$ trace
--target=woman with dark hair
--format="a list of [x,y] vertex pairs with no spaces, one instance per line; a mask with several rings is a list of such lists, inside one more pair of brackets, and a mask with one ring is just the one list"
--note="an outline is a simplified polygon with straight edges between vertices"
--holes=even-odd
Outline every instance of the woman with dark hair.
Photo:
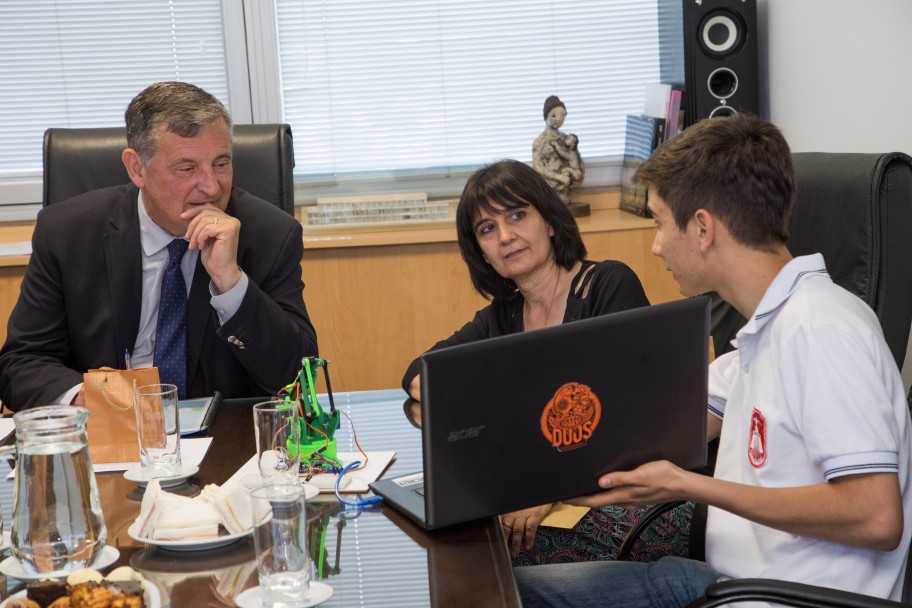
[[[476,313],[473,319],[450,337],[435,344],[431,350],[555,325],[649,305],[640,281],[630,268],[618,261],[593,262],[585,259],[587,253],[576,222],[555,191],[538,172],[520,161],[504,160],[478,170],[470,177],[460,198],[456,213],[458,244],[475,289],[492,303]],[[505,531],[510,537],[514,558],[526,539],[525,548],[531,548],[539,522],[550,510],[550,504],[501,515]],[[403,387],[413,398],[420,400],[420,358],[409,365],[403,380]]]

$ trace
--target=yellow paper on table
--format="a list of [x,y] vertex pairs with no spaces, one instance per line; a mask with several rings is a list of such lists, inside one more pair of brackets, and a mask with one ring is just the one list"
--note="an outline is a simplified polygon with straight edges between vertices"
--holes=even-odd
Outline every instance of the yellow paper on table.
[[551,511],[542,519],[540,526],[558,527],[557,528],[571,529],[589,512],[590,508],[570,505],[560,502],[553,504]]

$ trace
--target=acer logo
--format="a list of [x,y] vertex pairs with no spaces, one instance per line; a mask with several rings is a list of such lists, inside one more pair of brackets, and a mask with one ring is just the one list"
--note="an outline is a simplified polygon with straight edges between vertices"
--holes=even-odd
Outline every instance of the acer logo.
[[448,436],[447,441],[452,442],[465,440],[479,437],[480,433],[485,427],[485,425],[479,425],[481,426],[471,427],[456,431],[451,431]]

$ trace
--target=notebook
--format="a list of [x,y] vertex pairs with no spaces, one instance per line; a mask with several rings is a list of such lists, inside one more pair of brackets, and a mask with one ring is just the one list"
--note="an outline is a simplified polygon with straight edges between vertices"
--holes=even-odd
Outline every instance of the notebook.
[[710,300],[699,297],[592,318],[540,330],[500,337],[425,353],[421,359],[423,471],[370,483],[370,488],[428,530],[599,491],[596,478],[609,471],[627,470],[654,459],[667,459],[688,470],[706,465],[706,412]]

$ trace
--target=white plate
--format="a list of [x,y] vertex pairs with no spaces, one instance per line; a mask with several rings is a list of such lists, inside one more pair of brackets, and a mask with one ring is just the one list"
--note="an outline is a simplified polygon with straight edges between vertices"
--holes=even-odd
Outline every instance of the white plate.
[[318,495],[320,491],[318,487],[314,485],[306,483],[302,483],[304,490],[305,496],[305,500],[309,500],[313,498]]
[[[35,581],[44,578],[65,578],[70,573],[63,571],[35,574],[25,572],[19,560],[13,556],[9,556],[0,563],[0,573],[13,578],[23,581]],[[97,570],[101,570],[111,565],[118,559],[120,554],[117,548],[110,546],[106,546],[97,557],[95,563],[89,566]]]
[[[143,583],[143,592],[146,608],[161,608],[161,598],[160,593],[156,585],[147,581]],[[27,590],[24,589],[14,594],[0,604],[0,608],[4,608],[8,605],[9,599],[16,598],[23,599],[27,597]]]
[[134,540],[163,549],[175,551],[196,551],[212,549],[228,545],[238,541],[252,534],[253,529],[237,534],[230,534],[212,539],[208,539],[181,541],[173,541],[155,540],[138,536],[138,525],[135,521],[128,529],[128,535]]
[[[327,601],[332,597],[334,590],[330,585],[322,582],[312,581],[310,587],[310,599],[299,608],[307,608],[312,607]],[[240,608],[262,608],[261,590],[259,586],[247,589],[235,597],[235,603]]]
[[[162,488],[175,486],[183,483],[190,477],[199,471],[199,467],[191,463],[182,463],[182,469],[180,475],[165,477],[157,477]],[[125,479],[137,483],[140,487],[144,487],[151,480],[145,476],[141,467],[133,467],[126,470],[123,475]]]

